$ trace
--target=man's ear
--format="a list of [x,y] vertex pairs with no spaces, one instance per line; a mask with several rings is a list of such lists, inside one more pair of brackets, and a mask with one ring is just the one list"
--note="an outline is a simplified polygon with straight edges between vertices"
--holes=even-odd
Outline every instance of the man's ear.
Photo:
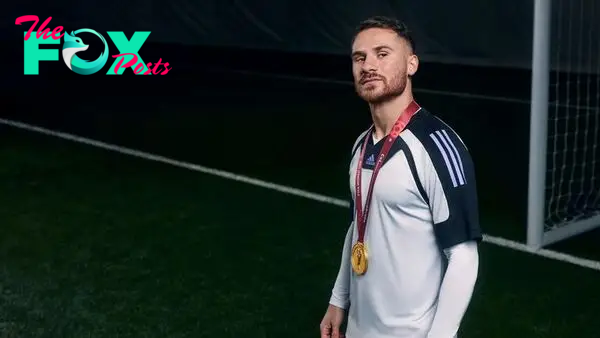
[[408,76],[412,76],[417,72],[419,64],[419,60],[417,56],[414,54],[413,54],[409,56],[407,62],[407,74]]

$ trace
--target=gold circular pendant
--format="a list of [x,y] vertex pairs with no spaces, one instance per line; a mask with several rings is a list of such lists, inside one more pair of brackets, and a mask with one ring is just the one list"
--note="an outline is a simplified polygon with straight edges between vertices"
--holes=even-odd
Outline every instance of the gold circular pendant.
[[352,248],[351,261],[353,270],[356,274],[361,275],[365,274],[367,269],[368,263],[368,255],[366,246],[362,243],[358,242]]

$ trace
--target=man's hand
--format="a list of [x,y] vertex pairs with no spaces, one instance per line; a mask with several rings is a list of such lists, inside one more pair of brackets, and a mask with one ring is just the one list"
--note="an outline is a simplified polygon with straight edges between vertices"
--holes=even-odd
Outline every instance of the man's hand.
[[343,338],[344,334],[340,332],[340,327],[344,319],[344,315],[345,313],[344,309],[335,306],[330,304],[328,307],[326,312],[320,325],[321,338]]

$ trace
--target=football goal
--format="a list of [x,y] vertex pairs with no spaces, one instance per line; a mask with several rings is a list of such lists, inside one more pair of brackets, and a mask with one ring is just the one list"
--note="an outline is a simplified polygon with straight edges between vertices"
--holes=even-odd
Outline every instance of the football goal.
[[588,231],[600,226],[600,23],[600,2],[593,0],[535,0],[532,69],[531,109],[527,236],[528,246],[537,249]]

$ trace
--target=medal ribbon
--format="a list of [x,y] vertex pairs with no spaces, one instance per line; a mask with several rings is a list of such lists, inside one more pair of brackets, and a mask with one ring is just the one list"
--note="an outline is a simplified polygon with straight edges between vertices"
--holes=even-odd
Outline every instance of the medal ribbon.
[[405,129],[413,115],[421,108],[415,101],[411,102],[395,123],[383,146],[379,153],[376,164],[373,171],[369,186],[365,203],[364,212],[362,205],[362,198],[361,181],[362,167],[368,141],[372,134],[373,128],[368,132],[364,140],[359,159],[356,171],[356,177],[355,184],[356,188],[355,197],[355,203],[357,216],[358,238],[358,242],[362,243],[364,238],[372,194],[375,181],[379,171],[394,142],[401,132]]

